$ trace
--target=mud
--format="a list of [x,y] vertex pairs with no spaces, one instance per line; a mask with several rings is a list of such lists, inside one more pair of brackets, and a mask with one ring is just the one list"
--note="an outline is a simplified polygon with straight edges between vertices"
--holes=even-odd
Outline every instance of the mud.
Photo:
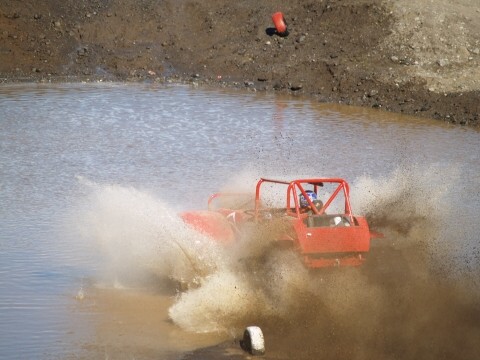
[[[435,1],[351,0],[304,0],[292,2],[277,1],[261,2],[250,0],[235,2],[223,0],[94,0],[82,2],[70,0],[24,1],[4,0],[0,6],[0,81],[141,81],[174,82],[213,87],[230,87],[249,90],[285,93],[313,98],[319,101],[372,107],[380,110],[438,119],[457,124],[477,126],[479,122],[480,58],[480,11],[476,0]],[[290,36],[280,37],[272,33],[271,14],[282,10],[289,27]]]
[[[265,334],[266,354],[263,359],[308,359],[319,358],[342,359],[410,359],[419,358],[426,359],[453,358],[476,359],[480,353],[477,339],[479,334],[477,302],[464,284],[440,280],[437,274],[426,274],[417,255],[418,247],[402,250],[381,246],[370,253],[371,262],[360,272],[346,271],[328,274],[311,274],[311,290],[296,294],[297,304],[291,306],[289,315],[281,318],[257,318],[255,323],[261,326]],[[248,358],[245,354],[241,354],[239,340],[225,343],[221,346],[202,349],[190,354],[187,359],[215,358],[236,359]]]

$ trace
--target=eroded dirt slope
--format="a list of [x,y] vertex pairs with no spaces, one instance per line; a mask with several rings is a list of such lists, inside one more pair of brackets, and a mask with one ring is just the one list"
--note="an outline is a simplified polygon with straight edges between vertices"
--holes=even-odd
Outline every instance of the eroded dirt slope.
[[[477,125],[480,113],[478,102],[480,83],[480,12],[476,0],[421,0],[414,2],[406,0],[303,0],[292,2],[273,0],[266,2],[248,0],[237,2],[222,0],[94,0],[79,2],[72,0],[26,1],[4,0],[0,6],[0,77],[5,81],[54,81],[87,79],[91,80],[170,81],[193,82],[206,85],[244,87],[252,90],[286,92],[311,96],[319,100],[351,104],[445,120],[453,123]],[[291,34],[287,37],[273,36],[271,16],[276,11],[283,11]]]

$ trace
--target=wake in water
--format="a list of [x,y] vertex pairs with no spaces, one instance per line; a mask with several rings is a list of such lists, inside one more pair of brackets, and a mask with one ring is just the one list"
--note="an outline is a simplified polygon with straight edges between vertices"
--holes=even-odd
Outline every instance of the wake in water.
[[[135,189],[112,185],[91,185],[91,195],[79,219],[85,236],[100,246],[114,273],[149,272],[190,285],[185,291],[179,293],[169,312],[170,318],[185,330],[197,332],[228,332],[238,335],[245,325],[258,324],[265,330],[274,355],[307,359],[320,355],[328,357],[363,359],[377,358],[437,358],[446,354],[458,354],[459,345],[465,359],[477,353],[478,322],[468,322],[469,317],[478,317],[478,284],[470,280],[478,277],[478,267],[467,269],[462,262],[449,260],[453,245],[448,237],[453,203],[449,192],[458,175],[453,171],[448,178],[436,176],[438,169],[401,168],[384,179],[361,178],[353,184],[351,192],[354,212],[366,215],[371,225],[385,233],[386,238],[375,241],[365,267],[312,272],[305,268],[294,250],[274,249],[264,236],[267,229],[252,232],[230,248],[220,245],[191,229],[158,198]],[[471,246],[473,229],[462,239],[456,239],[455,250]],[[461,335],[452,334],[451,328],[458,329]]]

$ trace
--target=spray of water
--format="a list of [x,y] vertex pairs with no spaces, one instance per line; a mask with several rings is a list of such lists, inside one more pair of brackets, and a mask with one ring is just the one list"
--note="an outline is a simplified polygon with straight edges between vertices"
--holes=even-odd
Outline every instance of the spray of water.
[[114,276],[116,281],[128,280],[147,273],[154,274],[161,278],[169,278],[186,284],[195,283],[198,279],[214,272],[222,263],[222,258],[218,253],[223,250],[208,238],[190,228],[159,199],[149,194],[130,187],[124,187],[117,185],[101,185],[89,183],[90,193],[75,220],[83,238],[91,242],[93,247],[98,250],[103,258],[103,270]]
[[[387,235],[383,239],[375,240],[367,264],[359,268],[311,272],[304,267],[298,255],[293,250],[274,247],[269,240],[282,224],[253,229],[230,247],[221,246],[191,229],[158,198],[135,189],[118,186],[93,186],[89,204],[80,221],[87,237],[95,239],[115,270],[150,271],[162,278],[172,278],[191,285],[179,294],[169,312],[170,318],[183,329],[196,332],[210,332],[219,331],[240,334],[244,326],[254,323],[262,326],[269,342],[272,356],[303,358],[326,357],[363,359],[378,358],[435,358],[446,356],[469,358],[478,353],[478,285],[461,276],[451,277],[451,273],[464,274],[461,262],[445,261],[452,250],[451,240],[445,238],[446,229],[453,225],[448,220],[452,214],[450,189],[458,174],[452,170],[448,178],[438,176],[439,169],[410,168],[398,170],[386,177],[379,179],[364,177],[354,182],[351,192],[355,213],[366,215],[371,226]],[[478,268],[474,268],[473,279],[478,277]]]

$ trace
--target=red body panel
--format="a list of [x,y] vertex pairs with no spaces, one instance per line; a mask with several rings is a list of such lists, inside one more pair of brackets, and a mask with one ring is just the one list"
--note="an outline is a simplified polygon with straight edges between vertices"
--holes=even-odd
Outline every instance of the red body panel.
[[348,226],[336,226],[308,227],[302,222],[297,222],[296,226],[296,230],[298,238],[298,243],[303,254],[334,253],[368,252],[370,247],[370,234],[368,226],[364,218],[357,217],[358,225]]
[[190,212],[184,212],[180,214],[181,218],[188,224],[198,231],[220,242],[231,242],[235,239],[235,235],[231,225],[230,224],[227,217],[218,212],[212,211],[192,211]]

